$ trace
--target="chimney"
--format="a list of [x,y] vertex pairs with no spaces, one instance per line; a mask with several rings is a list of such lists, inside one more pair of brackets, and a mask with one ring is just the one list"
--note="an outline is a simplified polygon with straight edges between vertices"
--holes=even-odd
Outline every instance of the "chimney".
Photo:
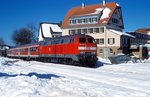
[[103,0],[103,7],[107,6],[106,5],[106,0]]
[[86,3],[82,2],[82,8],[85,8],[85,4]]

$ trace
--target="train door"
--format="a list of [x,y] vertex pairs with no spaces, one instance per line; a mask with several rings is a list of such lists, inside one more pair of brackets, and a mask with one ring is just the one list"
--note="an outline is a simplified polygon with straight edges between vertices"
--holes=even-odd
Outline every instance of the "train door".
[[18,49],[18,56],[20,59],[20,49]]
[[28,57],[30,57],[30,48],[28,48]]

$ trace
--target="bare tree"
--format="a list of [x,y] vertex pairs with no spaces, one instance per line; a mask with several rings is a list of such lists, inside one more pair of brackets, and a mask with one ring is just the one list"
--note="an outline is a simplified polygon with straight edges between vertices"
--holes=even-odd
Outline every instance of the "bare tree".
[[36,32],[38,32],[38,30],[33,23],[29,23],[27,26],[27,27],[33,34],[33,35],[32,39],[33,37],[32,42],[37,42]]
[[4,45],[5,43],[3,39],[3,38],[0,37],[0,45]]
[[32,43],[34,34],[32,31],[27,28],[22,28],[18,30],[15,30],[12,36],[12,38],[15,44],[18,45],[22,45]]
[[26,26],[28,27],[25,27],[18,29],[15,30],[12,35],[12,39],[16,46],[17,45],[22,45],[32,43],[37,42],[36,35],[35,34],[38,30],[37,29],[33,23],[31,23]]

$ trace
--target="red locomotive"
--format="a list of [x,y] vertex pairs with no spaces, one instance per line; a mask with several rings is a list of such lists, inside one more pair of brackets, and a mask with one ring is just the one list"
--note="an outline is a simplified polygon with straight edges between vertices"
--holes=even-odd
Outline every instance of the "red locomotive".
[[34,44],[21,46],[14,48],[8,50],[7,52],[7,56],[9,57],[25,59],[31,60],[32,59],[39,60],[47,62],[55,62],[63,64],[70,64],[83,66],[90,67],[95,67],[95,66],[97,59],[97,54],[96,56],[97,49],[97,45],[95,42],[94,38],[90,36],[86,35],[73,35],[71,36],[63,36],[55,38],[47,39],[45,41]]

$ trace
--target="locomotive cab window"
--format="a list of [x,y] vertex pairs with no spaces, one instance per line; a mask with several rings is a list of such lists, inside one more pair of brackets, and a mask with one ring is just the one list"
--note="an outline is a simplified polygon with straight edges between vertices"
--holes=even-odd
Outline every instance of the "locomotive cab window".
[[80,43],[85,43],[86,42],[86,38],[82,37],[80,37],[79,40]]
[[95,42],[94,38],[88,38],[88,42],[91,43],[95,43]]

